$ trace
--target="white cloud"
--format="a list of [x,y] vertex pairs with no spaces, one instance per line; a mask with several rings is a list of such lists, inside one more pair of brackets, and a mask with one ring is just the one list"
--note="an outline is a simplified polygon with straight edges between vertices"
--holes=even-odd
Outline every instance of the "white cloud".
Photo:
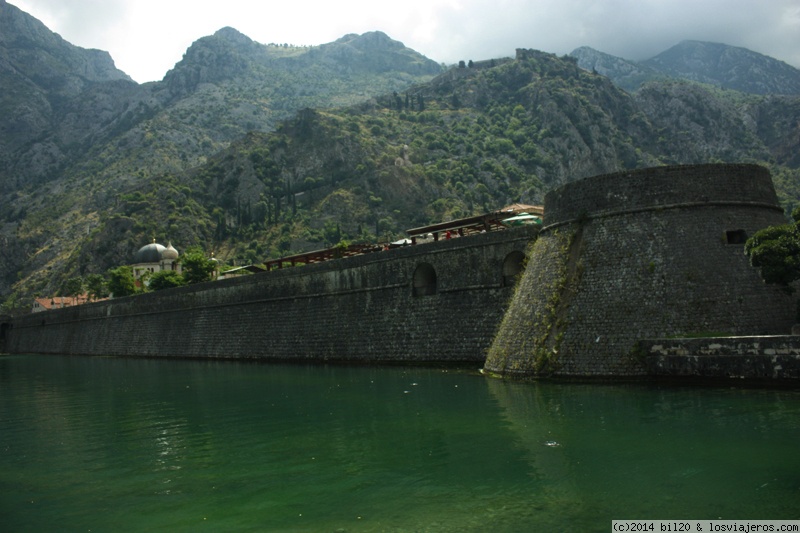
[[436,61],[448,63],[514,55],[515,48],[534,48],[563,55],[582,45],[631,59],[646,59],[685,39],[713,41],[752,49],[800,67],[800,6],[796,0],[563,0],[406,0],[389,4],[372,0],[300,0],[293,2],[239,0],[11,0],[14,4],[44,22],[48,27],[75,45],[109,51],[119,67],[140,82],[161,79],[195,40],[228,25],[261,43],[323,44],[347,34],[379,30]]

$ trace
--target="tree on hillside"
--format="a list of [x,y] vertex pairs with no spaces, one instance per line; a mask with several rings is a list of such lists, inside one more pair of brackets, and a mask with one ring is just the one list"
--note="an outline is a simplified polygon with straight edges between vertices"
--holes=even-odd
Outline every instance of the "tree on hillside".
[[99,298],[104,298],[108,296],[108,290],[105,278],[100,274],[91,274],[86,277],[85,284],[88,295],[91,300],[95,300]]
[[60,288],[59,292],[61,296],[76,296],[80,295],[84,293],[84,280],[80,277],[73,277],[63,282]]
[[107,272],[108,278],[107,286],[113,297],[121,297],[131,295],[136,293],[136,289],[133,272],[131,266],[122,266],[112,269]]
[[745,244],[745,253],[749,258],[751,265],[760,269],[761,275],[766,283],[783,285],[789,293],[795,290],[789,285],[800,278],[800,208],[796,208],[792,214],[793,222],[786,224],[768,227],[755,233]]
[[0,305],[0,314],[6,313],[13,314],[19,311],[23,306],[21,301],[17,292],[12,292]]
[[155,273],[150,277],[148,287],[150,290],[155,291],[187,285],[185,278],[178,272],[170,270],[163,270]]
[[212,280],[212,274],[216,268],[216,262],[210,259],[206,258],[205,253],[199,247],[193,247],[186,251],[181,259],[182,271],[183,277],[188,284],[200,283]]

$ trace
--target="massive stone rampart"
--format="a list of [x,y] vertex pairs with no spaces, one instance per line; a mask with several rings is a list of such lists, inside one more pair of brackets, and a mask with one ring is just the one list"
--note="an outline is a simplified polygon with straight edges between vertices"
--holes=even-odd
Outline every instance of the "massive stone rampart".
[[545,225],[533,247],[527,267],[490,351],[484,368],[503,375],[610,376],[641,375],[648,372],[636,347],[637,339],[697,335],[789,335],[794,318],[794,300],[778,288],[765,285],[742,251],[745,239],[760,228],[786,222],[767,170],[755,165],[700,165],[657,168],[604,175],[573,182],[548,194],[545,199]]
[[537,234],[538,228],[526,227],[430,243],[147,294],[29,315],[5,322],[2,331],[6,352],[20,353],[79,354],[172,357],[263,358],[273,360],[345,361],[472,362],[481,366],[512,291],[511,274],[520,269],[524,251]]

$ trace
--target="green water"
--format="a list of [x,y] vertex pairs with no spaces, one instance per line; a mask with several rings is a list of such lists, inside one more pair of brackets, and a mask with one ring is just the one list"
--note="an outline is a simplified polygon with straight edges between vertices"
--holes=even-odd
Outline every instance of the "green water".
[[800,519],[800,392],[795,390],[507,383],[465,371],[418,368],[309,367],[242,363],[41,356],[0,356],[0,531],[610,531],[612,519],[647,518]]

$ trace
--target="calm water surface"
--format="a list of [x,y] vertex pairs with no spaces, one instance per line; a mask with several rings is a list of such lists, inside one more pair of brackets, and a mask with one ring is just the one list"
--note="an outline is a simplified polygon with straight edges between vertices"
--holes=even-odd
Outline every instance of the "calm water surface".
[[421,368],[307,367],[239,363],[41,356],[0,356],[0,531],[430,531],[610,531],[611,519],[638,518],[800,519],[800,392],[795,390],[507,383],[464,371]]

